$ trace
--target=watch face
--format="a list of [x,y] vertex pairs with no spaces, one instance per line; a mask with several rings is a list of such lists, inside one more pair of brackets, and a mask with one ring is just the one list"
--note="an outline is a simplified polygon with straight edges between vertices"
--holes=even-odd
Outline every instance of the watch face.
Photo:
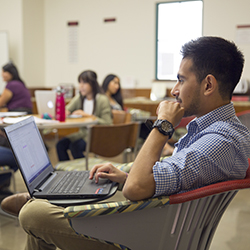
[[163,131],[168,132],[171,130],[172,130],[171,124],[169,122],[165,121],[163,121],[161,125],[163,125],[161,127]]
[[166,136],[169,136],[169,140],[171,138],[173,133],[174,133],[174,128],[173,128],[171,123],[166,120],[164,120],[158,119],[160,120],[156,120],[152,128],[153,128],[157,127],[160,133],[161,133]]

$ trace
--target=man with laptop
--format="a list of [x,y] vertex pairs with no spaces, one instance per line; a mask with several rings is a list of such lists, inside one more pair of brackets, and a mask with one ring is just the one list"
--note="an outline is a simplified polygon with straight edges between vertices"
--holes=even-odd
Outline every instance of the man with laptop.
[[31,197],[48,199],[51,200],[55,199],[54,203],[62,205],[62,202],[58,203],[57,200],[65,200],[65,205],[72,204],[82,203],[81,199],[94,199],[95,201],[98,199],[105,198],[109,194],[113,184],[110,180],[103,180],[97,184],[93,181],[89,179],[89,171],[55,171],[50,161],[42,138],[36,124],[33,116],[5,128],[5,132],[13,153],[22,175],[27,188]]
[[[171,93],[176,97],[176,102],[164,101],[160,103],[157,112],[158,116],[146,141],[139,153],[128,175],[110,164],[98,165],[91,170],[89,178],[98,183],[100,177],[123,184],[123,193],[126,198],[132,200],[140,200],[155,196],[173,194],[194,189],[217,182],[234,179],[244,179],[248,165],[248,158],[250,154],[250,135],[248,129],[237,119],[231,99],[233,91],[241,76],[244,62],[243,55],[234,44],[223,39],[215,37],[203,37],[185,44],[182,48],[183,57],[177,76],[178,80]],[[12,196],[1,204],[4,211],[9,211],[17,201],[22,201],[16,213],[21,209],[19,216],[20,223],[27,234],[26,250],[56,249],[56,247],[63,249],[119,249],[114,246],[78,235],[71,228],[68,222],[63,216],[63,207],[53,205],[46,200],[30,198],[27,203],[27,195]],[[176,145],[173,155],[159,162],[161,152],[165,144],[171,137],[181,118],[193,115],[197,117],[188,124],[187,133]]]

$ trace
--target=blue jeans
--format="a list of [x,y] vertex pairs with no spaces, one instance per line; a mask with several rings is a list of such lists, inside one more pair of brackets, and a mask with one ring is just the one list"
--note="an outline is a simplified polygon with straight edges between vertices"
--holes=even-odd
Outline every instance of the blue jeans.
[[[0,146],[0,166],[8,165],[9,167],[15,171],[19,168],[18,167],[16,163],[15,159],[11,150],[11,149],[4,147]],[[1,175],[0,176],[0,186],[5,182],[7,182],[10,178],[11,174],[3,174]]]
[[83,158],[84,156],[83,151],[85,151],[86,147],[86,142],[82,139],[76,140],[78,141],[71,142],[70,139],[66,138],[62,138],[56,145],[57,153],[59,161],[63,161],[70,160],[67,150],[70,149],[71,153],[74,158],[74,159]]

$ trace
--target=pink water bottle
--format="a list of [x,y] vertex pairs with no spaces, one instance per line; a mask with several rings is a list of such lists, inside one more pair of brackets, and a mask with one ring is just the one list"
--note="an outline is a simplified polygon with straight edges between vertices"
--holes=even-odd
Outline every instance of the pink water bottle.
[[64,122],[65,120],[65,102],[63,90],[60,86],[58,88],[57,86],[56,99],[56,120],[61,121],[59,122]]

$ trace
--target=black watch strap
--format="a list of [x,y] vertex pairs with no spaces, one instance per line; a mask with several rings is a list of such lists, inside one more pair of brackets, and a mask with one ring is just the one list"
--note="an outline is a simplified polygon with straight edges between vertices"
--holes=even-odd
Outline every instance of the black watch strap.
[[173,126],[169,121],[160,119],[157,119],[154,123],[152,127],[152,128],[156,128],[160,131],[159,132],[166,136],[169,136],[169,140],[171,138],[174,132],[174,130]]

